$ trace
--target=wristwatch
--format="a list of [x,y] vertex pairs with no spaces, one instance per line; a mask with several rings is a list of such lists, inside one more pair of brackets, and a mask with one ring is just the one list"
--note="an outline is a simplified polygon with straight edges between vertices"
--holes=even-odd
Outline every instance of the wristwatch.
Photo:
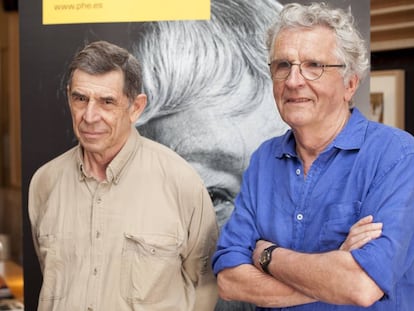
[[273,250],[279,247],[278,245],[274,244],[270,246],[263,250],[260,257],[259,262],[264,272],[266,272],[267,274],[271,274],[270,273],[268,269],[268,265],[270,264],[272,258],[272,254]]

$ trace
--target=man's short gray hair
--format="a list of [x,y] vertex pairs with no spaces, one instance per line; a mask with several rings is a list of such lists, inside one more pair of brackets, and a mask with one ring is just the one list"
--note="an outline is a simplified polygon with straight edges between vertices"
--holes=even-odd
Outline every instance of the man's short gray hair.
[[347,12],[341,9],[333,9],[324,3],[313,3],[309,5],[302,5],[295,3],[285,5],[282,11],[280,12],[279,17],[268,32],[267,45],[269,52],[269,58],[274,54],[274,44],[277,36],[281,30],[289,28],[309,28],[317,26],[324,26],[332,29],[336,37],[337,47],[335,53],[339,60],[343,62],[346,66],[343,73],[344,79],[346,83],[351,75],[356,74],[361,81],[368,71],[369,65],[368,55],[365,43],[360,33],[355,26],[354,18],[351,13],[351,8]]

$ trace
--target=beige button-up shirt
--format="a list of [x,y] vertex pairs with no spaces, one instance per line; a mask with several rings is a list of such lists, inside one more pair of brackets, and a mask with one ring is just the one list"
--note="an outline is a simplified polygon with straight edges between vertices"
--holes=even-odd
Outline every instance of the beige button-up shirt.
[[43,282],[39,299],[39,311],[69,311],[88,310],[105,311],[144,310],[149,311],[172,310],[213,310],[217,297],[216,282],[211,270],[210,260],[218,235],[214,211],[208,194],[199,176],[184,160],[166,147],[140,136],[133,128],[127,143],[107,168],[107,180],[99,183],[91,177],[86,176],[82,168],[82,150],[80,146],[75,147],[40,168],[32,178],[29,193],[29,212],[34,242],[43,273]]

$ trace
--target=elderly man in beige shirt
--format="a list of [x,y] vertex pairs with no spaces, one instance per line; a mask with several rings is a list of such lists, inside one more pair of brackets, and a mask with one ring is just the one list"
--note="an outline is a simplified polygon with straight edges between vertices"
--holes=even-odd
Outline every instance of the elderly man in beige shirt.
[[87,46],[75,56],[69,68],[67,91],[74,131],[79,141],[78,145],[41,167],[32,178],[29,193],[29,211],[34,243],[43,273],[43,282],[39,299],[38,311],[83,310],[87,311],[166,310],[213,310],[217,297],[216,282],[211,270],[210,258],[215,246],[218,232],[211,200],[199,176],[185,161],[168,148],[140,136],[133,126],[145,107],[147,98],[141,92],[141,73],[138,61],[125,50],[107,42],[99,41]]

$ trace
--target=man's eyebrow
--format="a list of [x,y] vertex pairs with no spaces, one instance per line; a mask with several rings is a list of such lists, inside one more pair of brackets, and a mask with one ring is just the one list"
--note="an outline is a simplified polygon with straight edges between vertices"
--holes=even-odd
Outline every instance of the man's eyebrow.
[[70,95],[73,96],[86,96],[86,95],[81,93],[78,91],[71,91]]
[[110,100],[115,101],[116,99],[114,96],[110,95],[106,96],[100,96],[99,99],[101,100],[105,100],[103,101],[107,100]]

